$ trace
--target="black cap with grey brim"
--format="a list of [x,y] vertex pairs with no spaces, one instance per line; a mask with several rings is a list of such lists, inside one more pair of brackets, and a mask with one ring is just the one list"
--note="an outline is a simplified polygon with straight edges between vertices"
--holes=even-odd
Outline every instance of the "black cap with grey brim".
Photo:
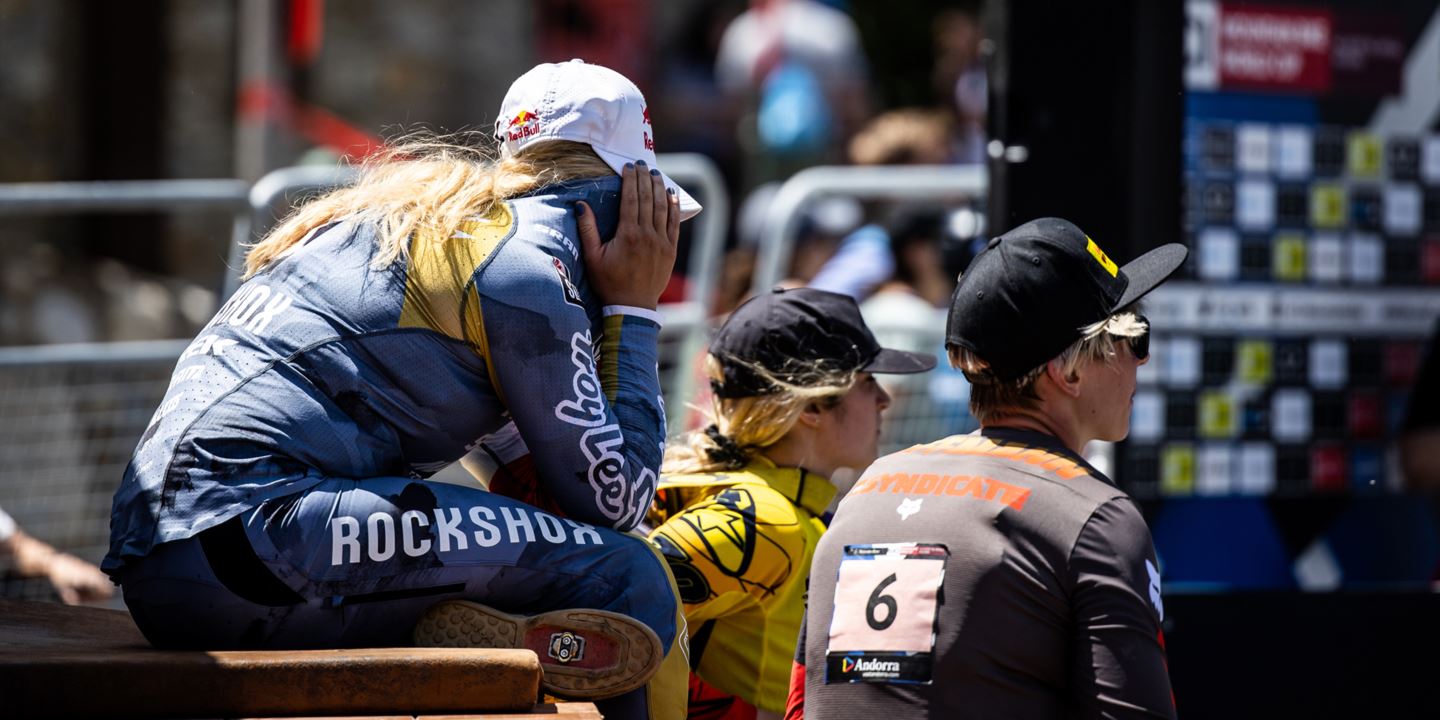
[[712,390],[721,398],[751,397],[775,393],[783,389],[753,370],[756,366],[783,382],[801,386],[813,385],[835,372],[865,372],[891,374],[919,373],[935,368],[936,356],[881,347],[865,324],[855,301],[849,296],[811,288],[777,289],[754,297],[735,310],[716,333],[709,351],[720,360],[724,381],[712,382]]
[[1160,246],[1119,268],[1092,239],[1069,221],[1052,217],[1028,222],[990,241],[986,248],[974,258],[957,283],[947,320],[946,343],[969,350],[987,363],[994,377],[1011,382],[1055,357],[1081,337],[1081,330],[1132,304],[1170,277],[1185,261],[1189,250],[1178,242]]

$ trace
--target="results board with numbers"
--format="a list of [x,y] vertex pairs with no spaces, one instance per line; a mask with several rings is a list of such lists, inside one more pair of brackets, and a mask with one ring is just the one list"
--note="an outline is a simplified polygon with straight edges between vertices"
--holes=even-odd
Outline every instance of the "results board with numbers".
[[1117,448],[1116,480],[1150,509],[1150,519],[1167,581],[1242,587],[1428,586],[1440,557],[1440,522],[1433,502],[1408,497],[1395,446],[1410,403],[1440,400],[1411,397],[1440,313],[1440,10],[1433,2],[1364,3],[1329,0],[1284,4],[1190,0],[1185,3],[1181,228],[1192,255],[1181,277],[1152,293],[1145,308],[1154,330],[1152,361],[1141,369],[1129,439]]

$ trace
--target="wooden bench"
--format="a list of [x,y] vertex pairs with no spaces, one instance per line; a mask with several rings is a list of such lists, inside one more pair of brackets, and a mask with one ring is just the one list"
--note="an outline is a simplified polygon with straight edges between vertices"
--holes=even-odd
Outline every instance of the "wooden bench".
[[530,650],[409,648],[289,651],[163,651],[150,648],[126,612],[43,603],[0,600],[0,715],[11,717],[213,718],[335,716],[405,718],[434,716],[478,718],[555,715],[571,720],[599,719],[593,704],[586,703],[536,704],[541,674],[538,658]]

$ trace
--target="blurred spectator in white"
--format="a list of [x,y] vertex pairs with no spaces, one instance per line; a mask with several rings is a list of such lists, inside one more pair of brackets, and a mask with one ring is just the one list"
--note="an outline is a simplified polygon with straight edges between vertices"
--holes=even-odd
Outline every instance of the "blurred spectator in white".
[[0,508],[0,561],[8,560],[13,574],[23,577],[34,577],[47,579],[63,602],[70,605],[109,599],[113,595],[114,587],[108,577],[96,566],[72,555],[61,552],[48,544],[25,533],[5,511]]
[[751,0],[749,9],[738,16],[724,31],[716,60],[716,78],[723,92],[749,110],[739,121],[738,133],[748,156],[746,187],[784,177],[800,167],[838,160],[844,143],[868,115],[867,66],[855,24],[845,12],[816,0]]

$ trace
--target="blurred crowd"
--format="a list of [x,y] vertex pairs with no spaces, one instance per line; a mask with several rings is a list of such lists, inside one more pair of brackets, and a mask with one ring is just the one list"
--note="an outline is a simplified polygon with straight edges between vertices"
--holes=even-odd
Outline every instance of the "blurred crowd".
[[[752,0],[737,16],[719,5],[697,9],[653,95],[664,118],[667,149],[704,153],[725,171],[736,212],[711,307],[720,319],[750,294],[762,237],[779,188],[797,171],[820,165],[885,166],[982,164],[986,159],[985,117],[987,108],[986,47],[976,5],[932,6],[925,42],[932,52],[927,81],[896,103],[886,103],[875,83],[890,80],[876,73],[860,29],[844,3],[815,0]],[[985,226],[983,204],[866,201],[832,194],[805,207],[781,284],[790,287],[809,286],[852,296],[860,305],[863,316],[886,346],[933,352],[940,348],[941,308],[947,304],[956,277],[974,253]],[[890,448],[974,426],[968,412],[968,386],[957,372],[943,368],[925,376],[898,376],[884,381],[897,406],[885,440]]]
[[[703,153],[720,167],[736,212],[711,307],[721,317],[748,293],[762,224],[778,186],[797,171],[811,166],[980,163],[984,161],[986,100],[985,47],[977,0],[922,5],[928,35],[903,41],[930,62],[924,82],[883,71],[894,61],[876,62],[874,52],[895,56],[894,40],[876,38],[886,29],[859,25],[873,5],[842,0],[735,0],[690,4],[674,31],[657,37],[649,89],[657,125],[665,128],[659,151]],[[99,241],[52,242],[65,231],[21,232],[0,279],[0,346],[185,337],[205,323],[218,305],[219,257],[228,238],[223,225],[200,228],[179,218],[147,220],[161,239],[155,251],[134,253]],[[934,307],[946,298],[946,285],[968,257],[967,241],[984,229],[982,208],[966,208],[956,217],[937,208],[883,206],[835,196],[807,208],[787,275],[789,284],[819,283],[864,301],[876,294],[870,312],[905,318],[904,306],[922,302]],[[333,162],[337,155],[312,146],[294,162]],[[70,223],[71,234],[104,225]]]
[[[977,7],[962,6],[934,9],[927,40],[934,57],[922,98],[912,93],[907,104],[886,106],[875,84],[889,79],[875,76],[860,31],[843,3],[814,0],[753,0],[736,16],[719,4],[696,10],[653,94],[665,121],[667,150],[700,152],[714,159],[725,173],[737,208],[733,234],[713,305],[722,314],[742,299],[749,288],[757,247],[769,207],[780,185],[798,170],[819,165],[917,165],[974,164],[984,162],[987,94],[983,35]],[[964,243],[979,232],[973,211],[956,223],[939,208],[893,207],[834,196],[812,204],[805,213],[788,272],[789,284],[808,284],[821,275],[820,285],[864,300],[881,289],[891,294],[907,288],[934,307],[945,299],[943,276],[963,266]],[[888,243],[904,225],[906,248]]]

